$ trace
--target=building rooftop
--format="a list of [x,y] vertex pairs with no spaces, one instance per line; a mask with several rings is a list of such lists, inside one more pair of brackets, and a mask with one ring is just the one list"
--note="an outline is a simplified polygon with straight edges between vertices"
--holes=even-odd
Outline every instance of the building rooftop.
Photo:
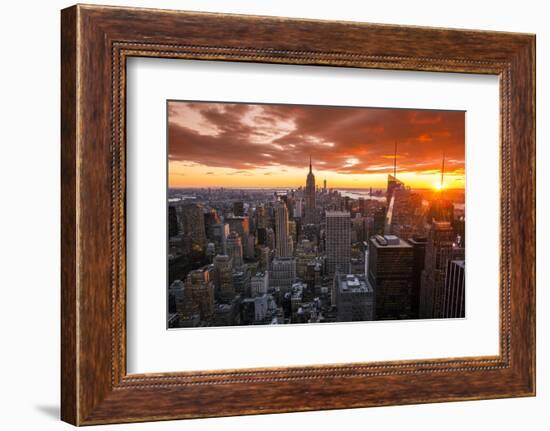
[[326,217],[350,217],[350,213],[346,211],[326,211]]
[[446,221],[433,221],[433,226],[437,229],[449,229],[452,227],[450,222]]
[[408,242],[414,245],[420,244],[426,244],[427,242],[427,237],[423,236],[413,236],[413,237],[408,239]]
[[296,259],[293,257],[274,257],[273,259],[273,263],[288,262],[294,261]]
[[338,280],[338,287],[341,292],[352,293],[373,293],[373,288],[363,274],[347,274],[345,275],[339,275]]
[[374,235],[370,240],[375,246],[380,247],[389,248],[396,247],[409,248],[413,246],[410,243],[394,235]]

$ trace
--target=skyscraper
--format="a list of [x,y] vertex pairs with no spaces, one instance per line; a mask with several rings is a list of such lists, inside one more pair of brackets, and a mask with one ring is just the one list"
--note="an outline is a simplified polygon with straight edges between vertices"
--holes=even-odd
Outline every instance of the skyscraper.
[[221,220],[216,210],[215,209],[211,209],[205,213],[204,216],[205,231],[208,239],[212,239],[213,237],[213,230],[214,226],[215,226],[221,222]]
[[223,303],[229,303],[235,296],[235,292],[232,279],[232,261],[230,257],[226,255],[218,255],[214,257],[213,263],[215,271],[215,279],[216,295]]
[[348,273],[350,268],[351,247],[350,224],[350,213],[339,211],[326,211],[326,241],[327,271],[329,275],[333,275],[337,271],[344,273]]
[[197,313],[202,321],[208,321],[213,317],[214,309],[214,286],[212,274],[213,270],[209,268],[203,268],[191,271],[188,275],[186,280],[184,293],[185,297],[184,305],[182,311],[183,319],[187,320],[192,319]]
[[393,192],[396,187],[403,185],[401,181],[397,179],[397,143],[395,143],[394,160],[393,175],[389,174],[388,177],[386,197],[386,201],[389,206],[391,199],[393,196]]
[[337,321],[341,322],[358,321],[369,321],[374,320],[374,292],[364,275],[344,274],[336,274],[334,281],[333,288],[335,292],[337,313]]
[[250,233],[249,218],[242,216],[237,217],[225,217],[224,221],[229,224],[230,230],[237,232],[243,241],[248,235]]
[[426,249],[424,269],[422,275],[420,298],[420,318],[441,318],[443,301],[443,293],[445,285],[445,276],[447,268],[447,261],[457,259],[464,259],[464,249],[457,246],[454,242],[454,232],[450,223],[434,221],[429,232]]
[[293,243],[289,233],[288,211],[284,202],[278,201],[276,207],[275,217],[276,253],[277,257],[291,257],[293,250]]
[[310,156],[309,171],[306,179],[305,198],[305,224],[316,224],[316,194],[315,177],[312,171],[311,157]]
[[171,204],[168,208],[168,232],[169,238],[176,236],[179,232],[179,228],[178,224],[176,208],[172,205]]
[[465,260],[449,260],[447,263],[447,267],[445,281],[445,287],[444,291],[441,318],[461,318],[465,317]]
[[296,259],[289,257],[282,257],[278,258],[274,258],[271,264],[269,274],[269,283],[272,288],[279,289],[283,292],[289,291],[296,278]]
[[202,208],[196,204],[191,203],[182,205],[182,212],[183,232],[186,238],[190,243],[191,246],[199,246],[204,247],[206,244],[206,236],[204,218]]
[[261,205],[256,208],[255,216],[256,214],[256,224],[258,229],[264,229],[268,227],[268,214],[264,205]]
[[368,268],[368,280],[374,289],[376,309],[376,320],[403,319],[414,318],[413,307],[414,296],[413,291],[413,247],[407,242],[398,237],[391,235],[382,236],[377,235],[370,238],[369,243]]
[[233,213],[236,217],[240,217],[244,216],[244,204],[242,201],[238,201],[233,203]]
[[242,244],[241,239],[238,233],[233,230],[229,235],[226,240],[226,251],[227,255],[231,258],[233,264],[233,268],[237,268],[243,265],[243,248]]
[[422,273],[425,263],[425,255],[427,242],[427,238],[423,236],[414,236],[407,241],[413,246],[413,257],[414,261],[413,266],[413,307],[412,311],[416,318],[419,318],[420,302],[420,296]]
[[226,254],[226,240],[229,235],[230,231],[229,225],[226,223],[217,223],[212,228],[212,238],[214,241],[216,247],[216,251],[220,254]]

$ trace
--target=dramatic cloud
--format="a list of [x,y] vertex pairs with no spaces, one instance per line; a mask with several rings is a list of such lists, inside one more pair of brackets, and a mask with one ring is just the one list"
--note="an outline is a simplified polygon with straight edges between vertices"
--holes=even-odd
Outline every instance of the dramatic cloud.
[[448,111],[333,107],[293,105],[255,105],[228,103],[169,102],[169,158],[171,162],[195,163],[212,168],[228,168],[241,175],[255,169],[266,169],[303,168],[312,156],[315,168],[345,174],[389,173],[393,168],[395,143],[397,145],[397,163],[399,172],[435,173],[440,169],[442,157],[445,153],[446,171],[460,175],[464,173],[465,112]]

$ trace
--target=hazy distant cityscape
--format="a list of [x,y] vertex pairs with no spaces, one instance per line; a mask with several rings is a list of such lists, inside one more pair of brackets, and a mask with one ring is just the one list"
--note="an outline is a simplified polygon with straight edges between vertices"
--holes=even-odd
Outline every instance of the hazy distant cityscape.
[[[464,188],[447,186],[445,152],[441,152],[438,168],[431,167],[428,174],[438,179],[432,187],[411,187],[400,175],[401,154],[396,142],[384,151],[392,155],[388,160],[385,187],[334,187],[324,178],[316,178],[315,152],[303,165],[303,184],[298,186],[233,186],[221,187],[171,186],[168,191],[168,296],[168,328],[177,328],[341,322],[465,317],[465,227]],[[320,160],[320,171],[327,171],[325,162]],[[299,169],[297,160],[291,169]],[[278,165],[284,177],[284,165]]]

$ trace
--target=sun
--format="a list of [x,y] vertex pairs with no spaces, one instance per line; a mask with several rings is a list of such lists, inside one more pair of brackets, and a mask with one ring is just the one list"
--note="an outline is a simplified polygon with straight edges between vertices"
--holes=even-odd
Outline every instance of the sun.
[[435,184],[434,183],[434,188],[436,191],[440,191],[443,190],[444,186],[440,183],[439,182]]

